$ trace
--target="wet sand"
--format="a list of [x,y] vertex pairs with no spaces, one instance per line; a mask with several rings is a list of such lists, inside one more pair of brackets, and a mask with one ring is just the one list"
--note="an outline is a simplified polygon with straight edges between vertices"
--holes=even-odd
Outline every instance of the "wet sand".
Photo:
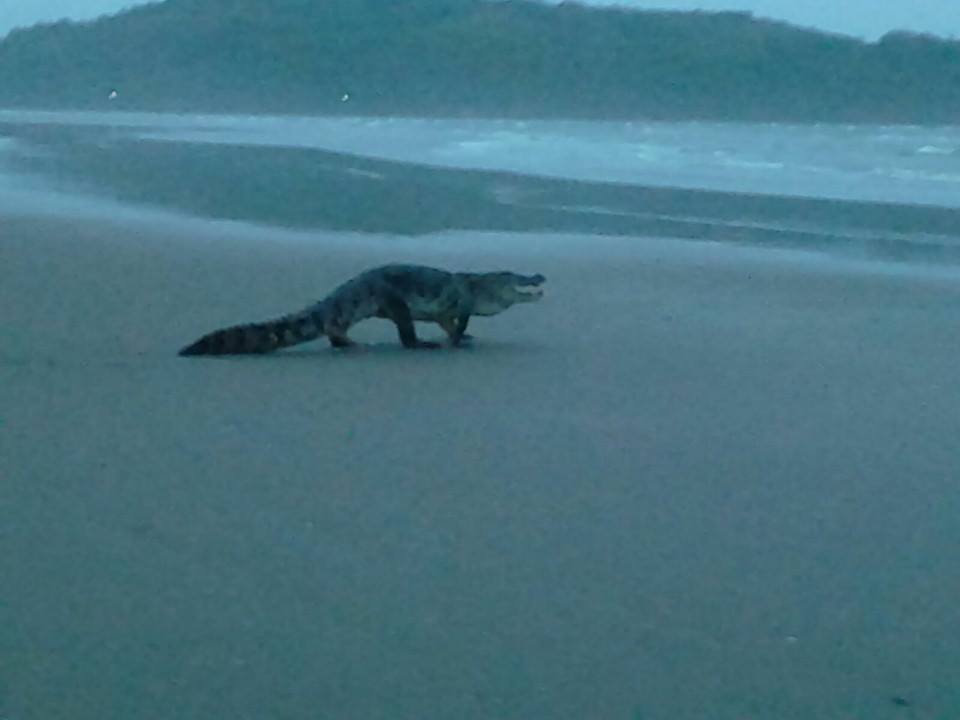
[[[956,323],[960,286],[954,277],[922,267],[845,262],[822,256],[658,239],[463,233],[399,240],[388,236],[294,235],[196,223],[142,224],[8,214],[0,219],[0,478],[0,716],[11,720],[135,718],[380,718],[693,720],[947,718],[960,714],[960,574]],[[298,308],[360,269],[392,259],[478,269],[501,267],[548,276],[546,299],[473,324],[475,346],[462,350],[405,352],[385,321],[369,321],[352,333],[367,349],[343,354],[317,342],[262,358],[177,358],[176,349],[219,325],[266,318]]]

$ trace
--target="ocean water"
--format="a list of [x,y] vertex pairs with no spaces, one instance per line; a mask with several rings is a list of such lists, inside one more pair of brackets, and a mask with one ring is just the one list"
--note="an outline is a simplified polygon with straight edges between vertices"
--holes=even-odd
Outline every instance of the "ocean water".
[[31,208],[49,212],[116,214],[150,210],[276,226],[412,234],[452,229],[525,230],[699,238],[884,254],[899,259],[918,257],[960,263],[960,127],[637,122],[192,115],[133,113],[0,111],[0,208]]
[[142,113],[109,113],[0,111],[0,124],[74,125],[99,128],[153,141],[319,149],[435,166],[492,170],[594,181],[806,197],[960,207],[960,126],[942,127],[897,126],[563,121],[181,115]]
[[175,128],[144,132],[142,138],[319,148],[439,166],[494,170],[596,181],[822,198],[928,204],[960,207],[960,127],[940,128],[848,126],[749,125],[745,124],[388,119],[242,118],[203,128]]

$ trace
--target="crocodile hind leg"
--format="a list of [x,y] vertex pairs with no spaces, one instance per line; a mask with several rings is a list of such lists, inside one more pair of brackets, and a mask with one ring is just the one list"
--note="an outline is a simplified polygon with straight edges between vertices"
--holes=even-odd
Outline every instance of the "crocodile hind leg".
[[345,335],[332,335],[333,334],[327,336],[332,347],[339,349],[349,348],[355,346],[355,342],[351,340]]
[[347,328],[338,327],[335,325],[328,325],[325,329],[325,333],[331,346],[337,349],[343,349],[352,347],[357,344],[347,336]]

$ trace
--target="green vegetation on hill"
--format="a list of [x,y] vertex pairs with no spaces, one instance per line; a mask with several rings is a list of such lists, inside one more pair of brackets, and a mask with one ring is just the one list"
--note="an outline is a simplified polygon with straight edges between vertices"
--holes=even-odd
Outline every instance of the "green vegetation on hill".
[[[754,18],[747,13],[657,12],[587,7],[569,2],[554,6],[523,0],[168,0],[88,23],[63,22],[14,31],[0,42],[0,106],[256,112],[623,118],[942,123],[960,123],[960,42],[894,32],[874,44]],[[120,93],[115,101],[107,100],[113,88]]]

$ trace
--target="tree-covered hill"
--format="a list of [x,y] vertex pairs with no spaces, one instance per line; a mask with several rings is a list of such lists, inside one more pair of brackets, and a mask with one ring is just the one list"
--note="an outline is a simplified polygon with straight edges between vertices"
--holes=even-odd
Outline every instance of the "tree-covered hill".
[[654,12],[516,0],[168,0],[87,23],[63,22],[14,31],[0,42],[0,106],[310,113],[681,118],[760,120],[960,123],[960,42],[894,32],[873,43],[754,18],[746,13]]

